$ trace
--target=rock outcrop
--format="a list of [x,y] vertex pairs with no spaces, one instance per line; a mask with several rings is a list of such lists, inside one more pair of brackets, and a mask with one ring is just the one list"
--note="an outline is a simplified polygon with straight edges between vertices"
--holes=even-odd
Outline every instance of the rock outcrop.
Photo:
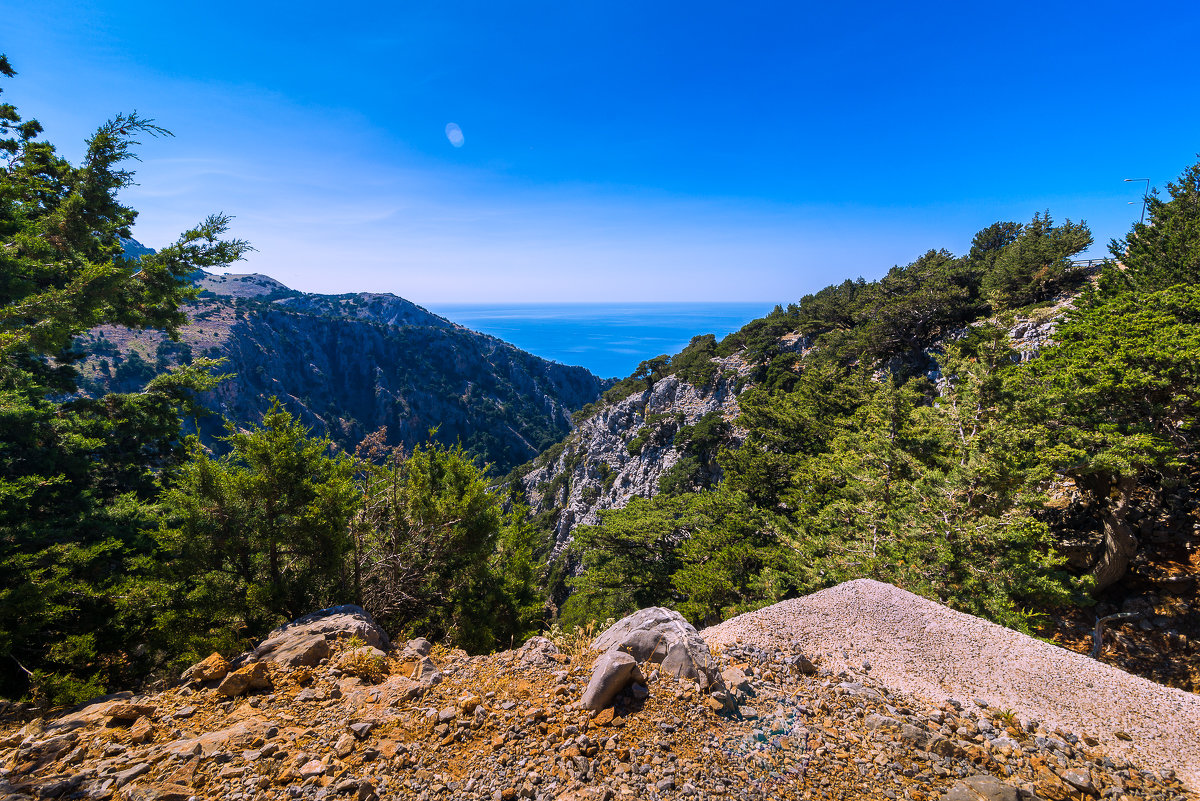
[[288,666],[313,666],[331,655],[331,641],[359,639],[366,645],[385,650],[391,647],[385,632],[375,624],[369,613],[356,605],[342,605],[315,612],[277,628],[261,644],[245,657],[245,661],[269,661]]
[[[680,459],[683,453],[674,443],[674,435],[683,425],[693,425],[706,415],[714,413],[731,422],[738,415],[736,371],[718,374],[709,387],[698,387],[672,375],[655,382],[652,389],[640,391],[614,404],[606,405],[579,425],[564,441],[542,456],[520,480],[533,512],[554,517],[555,554],[563,550],[570,542],[572,530],[578,525],[596,524],[599,510],[624,507],[633,497],[651,497],[658,492],[659,482]],[[640,447],[630,448],[636,438]]]

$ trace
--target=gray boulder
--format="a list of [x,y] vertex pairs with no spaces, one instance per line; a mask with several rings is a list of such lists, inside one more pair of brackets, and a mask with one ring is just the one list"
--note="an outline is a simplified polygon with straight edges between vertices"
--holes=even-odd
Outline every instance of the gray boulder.
[[711,657],[707,644],[702,640],[693,626],[677,612],[659,607],[650,607],[638,611],[619,621],[596,638],[591,645],[594,650],[604,652],[615,650],[629,654],[637,662],[660,663],[663,671],[673,676],[695,680],[705,689],[723,687],[719,673]]
[[413,652],[421,656],[429,656],[434,644],[427,639],[422,637],[418,637],[407,641],[403,650]]
[[374,623],[369,613],[356,605],[341,605],[309,614],[276,629],[252,652],[244,660],[249,662],[268,661],[287,666],[313,666],[330,655],[330,641],[359,637],[366,645],[386,651],[390,646],[386,633]]
[[628,654],[620,651],[609,651],[597,658],[593,664],[592,676],[583,694],[582,702],[583,708],[594,711],[602,709],[609,705],[617,694],[635,682],[645,682],[635,658]]

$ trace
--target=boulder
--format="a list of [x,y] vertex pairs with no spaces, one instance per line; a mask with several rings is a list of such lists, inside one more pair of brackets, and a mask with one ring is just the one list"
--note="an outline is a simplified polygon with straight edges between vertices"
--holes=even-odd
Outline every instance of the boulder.
[[187,669],[180,677],[181,683],[214,681],[223,679],[230,669],[229,663],[218,653],[213,652],[210,656]]
[[583,695],[582,704],[584,708],[593,711],[603,709],[609,705],[615,696],[634,682],[645,682],[634,656],[624,652],[613,650],[603,654],[594,661],[592,675]]
[[231,697],[237,697],[252,689],[262,690],[271,688],[270,676],[265,662],[254,662],[227,675],[216,689],[219,694]]
[[558,663],[553,657],[561,652],[551,640],[541,636],[534,636],[525,642],[516,652],[517,661],[525,665],[550,665]]
[[369,613],[356,605],[342,605],[312,613],[276,629],[247,657],[247,661],[269,661],[290,667],[315,665],[330,655],[329,641],[339,639],[360,638],[364,644],[386,651],[390,646],[386,633],[374,623]]
[[404,650],[413,652],[421,656],[428,656],[431,652],[434,644],[427,639],[422,637],[418,637],[410,640],[405,645]]
[[721,679],[707,645],[699,636],[695,628],[677,612],[659,607],[650,607],[638,611],[619,621],[596,638],[592,644],[594,650],[604,652],[615,650],[629,654],[637,662],[660,663],[663,671],[677,677],[696,680],[704,689],[722,687]]
[[1017,788],[989,775],[983,774],[967,778],[954,784],[943,797],[943,801],[1018,801],[1019,795]]
[[386,657],[385,653],[377,648],[370,646],[363,646],[348,650],[340,654],[337,661],[338,666],[344,669],[349,668],[355,668],[363,662],[368,660],[376,664],[382,665]]

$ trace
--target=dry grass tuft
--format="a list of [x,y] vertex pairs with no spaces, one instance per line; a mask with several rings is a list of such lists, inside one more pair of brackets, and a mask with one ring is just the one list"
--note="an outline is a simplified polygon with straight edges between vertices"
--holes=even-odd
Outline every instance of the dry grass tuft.
[[594,656],[591,643],[598,635],[612,626],[615,621],[612,617],[602,622],[592,621],[583,625],[577,625],[568,630],[563,628],[556,622],[542,635],[551,641],[563,653],[569,656],[573,665]]

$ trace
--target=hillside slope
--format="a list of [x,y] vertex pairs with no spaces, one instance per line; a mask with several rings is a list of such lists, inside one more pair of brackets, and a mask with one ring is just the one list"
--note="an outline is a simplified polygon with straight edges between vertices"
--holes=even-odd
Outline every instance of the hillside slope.
[[[194,305],[179,342],[171,342],[157,332],[105,327],[88,332],[81,345],[97,355],[83,363],[84,387],[94,393],[140,387],[148,376],[198,357],[224,358],[223,371],[233,375],[202,400],[205,407],[237,423],[257,421],[275,396],[318,433],[326,433],[343,448],[352,450],[364,436],[386,425],[389,443],[411,448],[426,439],[429,430],[436,427],[440,442],[460,442],[473,454],[503,470],[529,459],[570,431],[570,412],[596,399],[604,383],[585,369],[549,362],[488,335],[473,332],[392,294],[364,293],[333,296],[299,293],[264,275],[203,275],[197,280],[204,293]],[[200,431],[210,443],[224,430],[216,417],[201,419]]]
[[1049,230],[1034,224],[961,258],[936,250],[874,282],[846,281],[754,322],[720,343],[696,341],[681,353],[652,360],[577,415],[578,430],[515,475],[554,544],[551,594],[568,624],[619,614],[631,606],[674,605],[698,625],[856,577],[886,580],[958,608],[1090,652],[1097,618],[1108,618],[1100,659],[1186,690],[1200,690],[1200,495],[1196,491],[1193,370],[1200,357],[1195,294],[1181,286],[1124,294],[1108,288],[1123,280],[1120,266],[1055,259],[1056,280],[1015,300],[983,291],[1007,259],[1023,258],[1032,276],[1048,266],[1021,250]]

